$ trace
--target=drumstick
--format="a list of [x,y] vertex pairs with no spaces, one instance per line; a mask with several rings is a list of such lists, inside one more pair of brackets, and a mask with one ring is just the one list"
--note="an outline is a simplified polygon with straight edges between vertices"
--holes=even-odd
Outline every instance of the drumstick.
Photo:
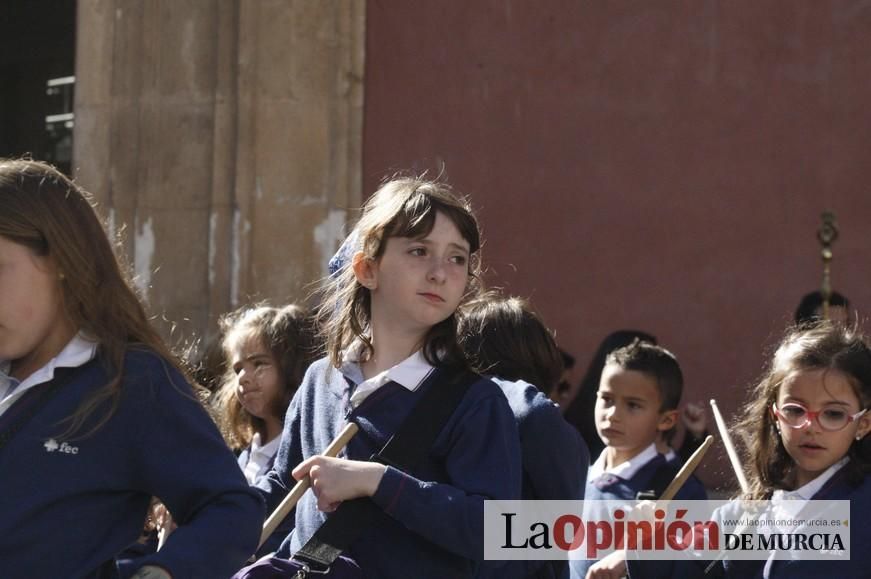
[[737,478],[743,493],[748,493],[750,489],[749,484],[746,478],[738,455],[730,436],[725,422],[719,410],[715,399],[711,399],[710,403],[714,417],[729,459]]
[[[708,435],[699,447],[695,451],[681,468],[657,500],[657,502],[671,500],[677,493],[703,459],[705,454],[712,444],[714,439],[712,435]],[[622,575],[622,579],[626,579],[627,575]]]
[[[311,483],[310,477],[307,476],[299,480],[265,522],[258,546],[258,550],[294,507],[309,487]],[[323,456],[334,457],[344,448],[357,432],[359,427],[351,421],[329,445],[322,454]]]
[[670,500],[674,497],[702,460],[706,452],[713,443],[714,439],[712,435],[708,435],[701,445],[695,451],[681,468],[659,498],[658,501]]

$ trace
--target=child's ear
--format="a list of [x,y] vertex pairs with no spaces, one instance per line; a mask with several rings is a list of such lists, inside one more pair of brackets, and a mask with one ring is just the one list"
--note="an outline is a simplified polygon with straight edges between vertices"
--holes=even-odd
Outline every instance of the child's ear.
[[353,255],[351,264],[356,280],[363,286],[371,290],[377,289],[377,265],[374,260],[368,259],[362,251],[358,251]]
[[871,430],[871,416],[868,411],[859,419],[858,428],[856,434],[856,440],[860,440],[866,436]]
[[657,426],[657,430],[663,432],[668,430],[672,428],[677,424],[678,416],[678,410],[675,409],[662,412]]

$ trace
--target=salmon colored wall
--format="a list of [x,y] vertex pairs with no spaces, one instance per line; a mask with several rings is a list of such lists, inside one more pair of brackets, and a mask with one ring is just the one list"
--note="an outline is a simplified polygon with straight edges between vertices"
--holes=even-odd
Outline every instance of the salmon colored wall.
[[[483,0],[474,2],[392,2],[368,0],[363,188],[369,194],[390,169],[444,167],[451,183],[471,196],[484,228],[490,282],[530,298],[565,348],[577,356],[579,378],[602,336],[620,327],[650,330],[681,359],[687,380],[686,400],[705,400],[716,395],[726,416],[734,412],[746,386],[761,371],[765,348],[773,344],[803,294],[819,286],[821,270],[816,232],[823,209],[836,211],[842,236],[834,247],[833,284],[867,312],[871,304],[868,266],[871,262],[871,108],[871,6],[857,2],[608,2]],[[708,482],[730,478],[723,460],[709,460],[704,474]]]

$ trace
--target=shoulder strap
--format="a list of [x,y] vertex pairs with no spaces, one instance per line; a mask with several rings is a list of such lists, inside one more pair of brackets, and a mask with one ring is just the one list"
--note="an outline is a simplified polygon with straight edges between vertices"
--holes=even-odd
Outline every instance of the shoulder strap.
[[468,371],[460,371],[452,374],[444,384],[433,384],[417,403],[397,431],[371,460],[403,470],[414,470],[426,455],[472,384],[479,379],[478,375]]
[[[396,432],[379,452],[370,459],[405,471],[413,470],[429,452],[438,436],[468,390],[480,376],[464,370],[452,374],[446,382],[433,384],[421,397]],[[367,497],[343,502],[297,553],[292,557],[324,568],[328,567],[363,534],[367,526],[380,514],[381,509]]]

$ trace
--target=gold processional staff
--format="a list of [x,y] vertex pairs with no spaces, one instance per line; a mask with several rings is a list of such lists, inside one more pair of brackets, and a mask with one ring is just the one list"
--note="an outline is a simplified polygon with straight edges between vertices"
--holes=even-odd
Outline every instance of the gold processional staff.
[[839,233],[836,218],[834,213],[830,211],[824,211],[822,214],[822,223],[817,233],[817,237],[821,245],[821,256],[823,263],[823,273],[821,289],[822,301],[822,318],[827,320],[830,319],[829,313],[830,301],[832,293],[832,289],[830,271],[830,264],[833,257],[831,246],[837,240]]

